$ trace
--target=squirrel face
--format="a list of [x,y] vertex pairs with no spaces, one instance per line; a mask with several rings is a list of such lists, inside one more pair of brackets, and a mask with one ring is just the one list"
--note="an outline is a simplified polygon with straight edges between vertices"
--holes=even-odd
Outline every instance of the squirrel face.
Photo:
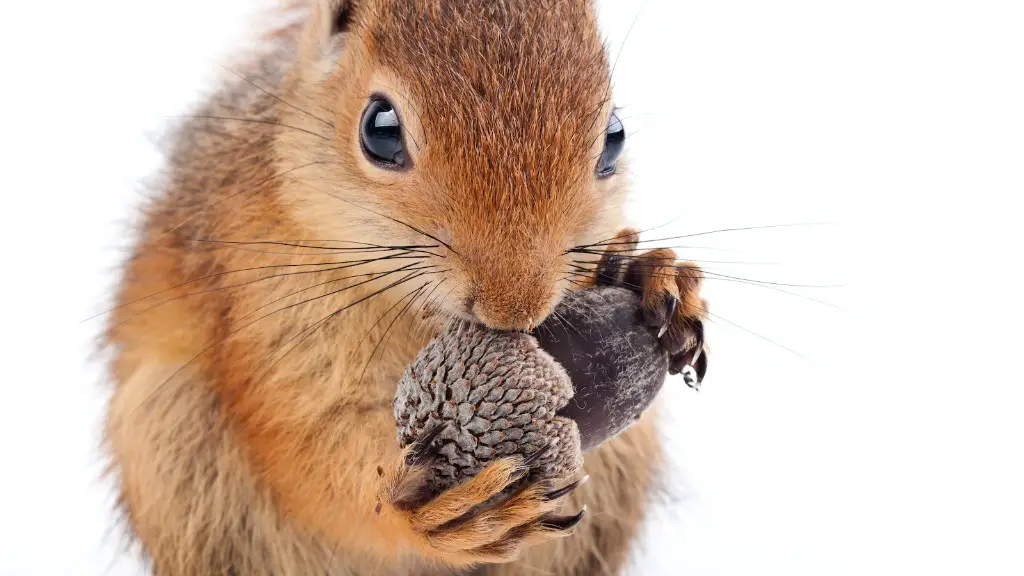
[[[292,77],[294,98],[331,117],[335,138],[320,147],[284,142],[284,153],[299,163],[328,160],[303,178],[304,189],[295,191],[298,219],[328,238],[349,238],[382,244],[433,245],[445,283],[441,306],[450,314],[477,320],[496,329],[529,329],[543,321],[572,283],[568,252],[573,246],[608,238],[619,228],[624,189],[617,158],[625,134],[612,108],[608,65],[590,0],[321,0],[300,48],[300,60]],[[288,121],[302,122],[297,112]]]

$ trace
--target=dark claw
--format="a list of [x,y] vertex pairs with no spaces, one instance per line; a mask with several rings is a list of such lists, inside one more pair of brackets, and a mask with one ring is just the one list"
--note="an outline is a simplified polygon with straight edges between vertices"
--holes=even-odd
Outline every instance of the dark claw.
[[623,264],[626,260],[623,256],[615,255],[604,258],[598,265],[596,271],[596,286],[610,286],[617,285],[620,281],[622,273]]
[[508,486],[513,487],[518,484],[528,476],[530,472],[529,468],[524,466],[524,467],[516,469],[510,477]]
[[687,358],[685,354],[677,354],[670,359],[669,370],[669,375],[677,375],[681,373],[684,367],[688,366]]
[[686,365],[681,372],[685,384],[692,389],[699,390],[700,384],[696,371],[692,366]]
[[[673,357],[683,352],[686,342],[687,328],[682,328],[669,331],[661,340],[662,346],[669,355]],[[683,321],[684,325],[688,321]]]
[[543,497],[549,501],[556,500],[571,493],[589,480],[589,475],[579,480],[572,483],[560,489],[550,492]]
[[707,364],[705,355],[700,358],[696,366],[687,363],[683,354],[672,358],[669,374],[676,375],[682,374],[684,381],[690,388],[699,389],[703,379]]
[[667,314],[664,322],[659,330],[658,338],[661,338],[668,329],[674,317],[679,302],[678,298],[672,296],[669,302]]
[[673,357],[670,362],[669,372],[674,375],[683,374],[687,384],[692,388],[698,388],[703,380],[707,370],[707,355],[705,351],[703,323],[699,321],[693,321],[695,345],[689,350]]
[[707,371],[708,363],[708,356],[705,351],[697,358],[695,368],[697,376],[697,380],[698,384],[703,381]]
[[643,295],[644,289],[644,277],[648,274],[647,270],[649,267],[645,261],[641,258],[635,258],[628,266],[623,277],[621,287],[628,289],[639,295]]
[[[693,365],[700,362],[701,358],[705,356],[705,343],[703,322],[699,320],[694,320],[693,324],[695,345],[694,345],[691,363]],[[700,371],[700,378],[703,379],[704,371]]]
[[391,503],[394,508],[401,511],[408,511],[417,509],[429,503],[436,495],[431,490],[428,485],[425,483],[411,490],[402,498],[397,499]]
[[525,468],[530,468],[540,460],[551,453],[554,447],[553,445],[546,444],[525,458],[522,464]]
[[417,440],[413,445],[406,458],[406,463],[410,465],[424,464],[429,460],[435,456],[437,448],[432,445],[433,441],[438,437],[445,427],[443,424],[437,424]]
[[541,522],[541,526],[548,529],[563,531],[566,531],[578,525],[582,520],[586,511],[586,506],[577,514],[572,516],[547,518]]
[[650,308],[644,307],[643,313],[644,321],[648,326],[659,328],[659,339],[667,327],[678,303],[678,299],[672,293],[666,293],[663,297],[661,304]]

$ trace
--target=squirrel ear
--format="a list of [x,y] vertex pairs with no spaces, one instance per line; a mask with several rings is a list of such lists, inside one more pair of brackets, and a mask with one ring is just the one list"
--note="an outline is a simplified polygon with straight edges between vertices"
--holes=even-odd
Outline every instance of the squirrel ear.
[[315,17],[321,31],[326,37],[330,37],[347,32],[351,23],[356,0],[316,0]]
[[337,56],[341,47],[345,44],[344,38],[354,21],[356,7],[361,3],[357,0],[298,0],[309,2],[311,13],[302,36],[299,49],[304,58],[318,60],[330,55]]

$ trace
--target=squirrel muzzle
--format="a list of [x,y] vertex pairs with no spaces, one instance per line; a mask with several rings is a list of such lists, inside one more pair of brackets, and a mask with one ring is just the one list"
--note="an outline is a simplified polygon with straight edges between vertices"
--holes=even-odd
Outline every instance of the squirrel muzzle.
[[558,302],[558,268],[556,264],[527,250],[517,250],[513,241],[503,250],[494,252],[487,257],[468,263],[467,270],[471,284],[467,306],[472,316],[490,328],[500,330],[530,330],[540,324],[551,312]]

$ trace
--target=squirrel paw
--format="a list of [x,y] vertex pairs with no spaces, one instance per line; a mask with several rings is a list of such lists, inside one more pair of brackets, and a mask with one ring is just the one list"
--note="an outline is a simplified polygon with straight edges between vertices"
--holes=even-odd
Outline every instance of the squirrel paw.
[[683,374],[686,383],[693,388],[699,388],[707,369],[707,349],[704,339],[703,320],[708,316],[708,304],[699,294],[704,275],[700,267],[691,262],[677,263],[675,251],[663,247],[638,254],[639,233],[633,229],[625,229],[616,236],[616,242],[610,244],[598,262],[595,275],[595,284],[619,286],[633,290],[642,296],[641,310],[644,320],[649,326],[658,328],[661,342],[670,355],[670,374]]
[[570,534],[583,518],[586,508],[574,515],[564,516],[554,514],[565,498],[586,481],[586,477],[557,490],[550,481],[533,482],[527,479],[531,468],[546,451],[540,450],[525,459],[518,455],[494,461],[472,478],[435,496],[430,491],[427,480],[429,461],[436,456],[432,442],[440,431],[439,427],[407,448],[399,461],[388,470],[381,467],[377,470],[380,480],[377,509],[379,515],[389,516],[407,528],[414,543],[427,555],[454,566],[468,566],[481,563],[500,563],[515,560],[525,547]]

